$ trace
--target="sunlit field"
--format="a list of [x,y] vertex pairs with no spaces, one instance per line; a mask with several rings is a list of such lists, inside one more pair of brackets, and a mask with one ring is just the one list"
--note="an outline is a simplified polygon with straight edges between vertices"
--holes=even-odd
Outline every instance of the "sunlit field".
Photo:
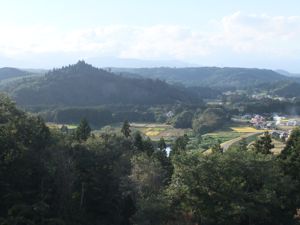
[[69,129],[76,129],[77,127],[77,125],[76,124],[60,124],[54,123],[48,122],[50,123],[46,123],[47,127],[49,127],[51,129],[61,129],[63,125],[64,125]]
[[247,127],[232,127],[230,128],[236,132],[241,133],[251,133],[260,132],[262,131],[255,128],[246,126]]
[[147,123],[132,123],[131,126],[132,130],[136,130],[139,131],[146,136],[150,137],[153,140],[158,140],[161,138],[163,138],[167,140],[171,140],[183,135],[191,132],[191,129],[177,129],[170,125],[165,124]]

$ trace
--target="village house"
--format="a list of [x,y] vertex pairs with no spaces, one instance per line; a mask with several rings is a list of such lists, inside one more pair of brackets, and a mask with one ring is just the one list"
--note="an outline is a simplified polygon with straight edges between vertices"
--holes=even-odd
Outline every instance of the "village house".
[[264,128],[265,122],[266,122],[264,117],[260,115],[255,115],[250,121],[251,124],[255,127],[260,129]]
[[173,117],[174,115],[175,114],[171,111],[170,111],[166,113],[166,117],[169,118]]

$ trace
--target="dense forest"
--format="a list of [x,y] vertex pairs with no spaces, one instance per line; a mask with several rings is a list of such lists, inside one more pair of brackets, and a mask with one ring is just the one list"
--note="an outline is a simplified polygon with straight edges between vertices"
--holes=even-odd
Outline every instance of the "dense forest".
[[[114,225],[135,224],[156,225],[160,224],[177,225],[201,224],[206,225],[228,224],[237,225],[274,225],[299,224],[296,214],[300,206],[299,184],[300,136],[300,129],[294,130],[283,152],[278,157],[269,153],[271,147],[268,134],[257,141],[253,150],[247,150],[242,145],[224,153],[220,147],[214,147],[212,153],[207,155],[197,151],[186,149],[188,136],[178,137],[172,144],[172,151],[170,155],[166,155],[166,145],[163,139],[158,142],[153,142],[138,133],[132,133],[129,122],[125,122],[120,133],[108,133],[97,136],[93,135],[86,120],[82,120],[77,129],[71,133],[67,133],[49,130],[41,119],[22,112],[6,97],[1,95],[0,102],[0,182],[0,224],[5,225],[98,225]],[[219,110],[214,109],[203,114],[208,116],[212,114],[221,115]]]
[[43,76],[30,77],[19,80],[4,88],[4,90],[14,98],[18,104],[26,106],[91,106],[106,104],[116,104],[120,103],[125,104],[164,104],[180,102],[201,102],[200,98],[192,93],[195,93],[182,87],[178,87],[172,86],[160,80],[130,78],[122,77],[101,69],[95,68],[83,61],[80,61],[76,64],[58,69],[54,69]]
[[5,67],[4,68],[0,68],[0,81],[7,79],[15,78],[20,77],[28,76],[30,73],[26,71],[15,68]]
[[132,77],[137,76],[155,79],[159,79],[164,80],[171,83],[178,83],[183,84],[187,86],[200,86],[218,88],[224,89],[225,88],[245,88],[254,87],[261,84],[267,84],[280,81],[290,80],[294,80],[295,78],[288,77],[271,70],[262,69],[234,68],[206,67],[184,68],[173,68],[161,67],[159,68],[113,68],[111,69],[113,72],[122,74],[124,76],[130,76]]

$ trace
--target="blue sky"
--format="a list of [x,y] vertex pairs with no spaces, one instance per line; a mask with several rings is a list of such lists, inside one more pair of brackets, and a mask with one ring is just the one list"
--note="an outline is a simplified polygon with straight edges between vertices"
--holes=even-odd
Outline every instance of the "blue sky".
[[81,59],[122,58],[126,59],[131,58],[143,60],[176,60],[203,66],[225,66],[258,67],[277,69],[284,69],[294,72],[300,72],[300,34],[300,2],[296,0],[267,0],[263,1],[213,0],[208,1],[194,0],[151,0],[83,0],[0,0],[0,66],[43,67],[49,68]]

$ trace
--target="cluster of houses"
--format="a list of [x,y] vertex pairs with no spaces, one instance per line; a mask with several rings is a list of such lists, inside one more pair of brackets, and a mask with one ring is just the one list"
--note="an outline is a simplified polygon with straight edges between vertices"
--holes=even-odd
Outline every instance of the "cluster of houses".
[[260,115],[256,115],[250,119],[250,123],[253,124],[251,125],[257,129],[275,129],[276,127],[276,123],[273,121],[267,121],[266,118]]
[[248,115],[248,114],[241,117],[244,119],[248,119],[252,126],[260,130],[273,130],[269,133],[271,134],[273,138],[277,139],[286,140],[288,139],[291,133],[292,129],[286,130],[280,130],[280,126],[286,126],[291,127],[300,126],[300,120],[294,119],[288,119],[285,117],[281,117],[277,115],[274,115],[271,121],[268,121],[265,116],[259,115]]
[[270,131],[271,136],[275,139],[280,139],[284,141],[286,141],[289,137],[291,133],[291,130],[287,131],[275,130],[271,132]]
[[258,129],[275,129],[279,126],[287,126],[291,127],[300,126],[300,120],[294,119],[288,119],[285,117],[283,117],[276,115],[273,116],[272,120],[267,120],[266,117],[265,117],[261,115],[253,115],[247,114],[241,117],[244,119],[249,120],[253,127],[254,127]]

